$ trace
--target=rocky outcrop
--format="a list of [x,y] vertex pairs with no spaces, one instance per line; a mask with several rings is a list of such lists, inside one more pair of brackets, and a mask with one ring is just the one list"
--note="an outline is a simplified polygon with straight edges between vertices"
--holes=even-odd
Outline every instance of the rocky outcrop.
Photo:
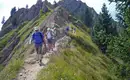
[[41,30],[43,31],[47,31],[46,30],[48,27],[51,28],[55,26],[56,28],[56,40],[64,36],[65,35],[64,32],[66,25],[67,24],[69,23],[69,18],[68,20],[69,16],[69,12],[60,6],[58,7],[55,9],[54,8],[54,12],[45,19],[47,20],[43,20],[45,21],[39,26],[41,26]]
[[[62,6],[59,6],[55,9],[54,10],[51,15],[48,16],[40,26],[42,31],[45,31],[48,27],[52,28],[51,27],[55,26],[57,27],[56,32],[56,40],[58,40],[58,39],[63,37],[64,36],[65,36],[64,30],[65,30],[67,24],[71,23],[69,22],[77,21],[77,19],[72,21],[70,21],[70,16],[73,17],[70,14],[66,9],[68,8],[71,11],[69,12],[76,13],[73,15],[83,15],[87,14],[88,11],[89,14],[92,13],[92,16],[90,16],[88,15],[85,21],[89,23],[87,23],[87,25],[92,25],[91,26],[95,23],[93,22],[97,15],[94,10],[88,7],[89,8],[85,8],[86,6],[87,5],[81,2],[82,1],[70,0],[71,1],[65,0],[65,2],[60,2],[58,3]],[[23,23],[25,21],[29,21],[38,16],[40,10],[43,9],[47,8],[46,4],[50,4],[49,3],[41,2],[43,1],[39,0],[40,1],[35,4],[37,5],[33,5],[30,9],[27,9],[23,8],[18,10],[14,15],[15,16],[10,17],[7,21],[2,28],[2,32],[1,30],[0,35],[1,36],[5,34],[15,28],[19,25]],[[3,54],[1,58],[0,56],[0,63],[2,63],[3,61],[7,61],[5,62],[4,63],[8,62],[8,60],[12,57],[8,57],[14,55],[12,54],[14,53],[11,53],[19,41],[19,38],[16,38],[14,39],[15,41],[12,40],[10,45],[1,51],[2,55]],[[12,18],[16,18],[16,20],[17,26],[13,26],[10,21],[11,21]],[[88,19],[89,16],[92,19]],[[70,2],[74,2],[73,4]],[[90,24],[91,20],[92,22],[91,24]],[[73,6],[78,5],[75,7]],[[64,6],[65,8],[61,7]],[[76,22],[79,23],[81,22]],[[90,22],[88,22],[89,20]],[[10,58],[8,59],[6,58]]]
[[67,9],[69,11],[74,15],[79,18],[89,27],[95,26],[94,25],[98,19],[98,15],[93,8],[88,7],[86,4],[79,0],[63,0],[59,2],[58,5],[60,5]]
[[[12,16],[6,21],[2,28],[2,31],[0,31],[0,37],[1,37],[5,34],[9,32],[11,30],[18,27],[20,25],[25,21],[29,21],[38,16],[39,15],[39,11],[42,9],[44,14],[45,13],[50,10],[48,8],[48,7],[53,9],[53,5],[45,0],[43,3],[42,0],[37,0],[37,3],[30,8],[31,9],[26,9],[24,8],[20,9]],[[61,6],[65,8],[74,15],[81,19],[88,27],[90,27],[94,26],[94,25],[98,19],[98,15],[93,8],[88,7],[86,4],[79,0],[78,1],[76,0],[61,0],[63,1],[59,1],[57,4],[57,6]],[[17,24],[15,25],[16,26],[12,25],[11,21],[14,20],[16,21],[13,21]]]
[[[29,21],[38,16],[41,9],[43,9],[43,10],[45,14],[48,10],[48,7],[46,6],[51,6],[49,2],[46,2],[46,5],[44,1],[43,3],[42,0],[38,0],[38,2],[29,9],[22,8],[20,9],[12,16],[6,21],[2,28],[2,31],[0,31],[0,37],[1,37],[5,34],[12,30],[12,29],[16,28],[24,22],[27,21]],[[15,27],[13,24],[12,26],[12,21],[13,19],[16,24]]]

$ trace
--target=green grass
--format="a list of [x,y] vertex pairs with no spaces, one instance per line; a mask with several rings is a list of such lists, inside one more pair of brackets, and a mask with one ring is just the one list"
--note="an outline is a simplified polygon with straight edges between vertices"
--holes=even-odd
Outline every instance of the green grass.
[[7,46],[8,41],[11,39],[14,34],[16,30],[13,30],[0,39],[0,52],[5,46],[6,44]]
[[0,71],[4,69],[4,66],[2,65],[0,65]]
[[[40,72],[37,76],[37,80],[118,80],[114,73],[111,73],[110,68],[111,63],[112,65],[112,61],[106,57],[107,56],[102,55],[97,46],[93,43],[89,34],[83,33],[85,32],[80,30],[83,30],[79,27],[76,27],[77,29],[76,35],[75,35],[70,32],[70,36],[72,39],[72,40],[69,44],[70,46],[73,45],[76,47],[74,48],[68,48],[60,50],[59,54],[61,55],[52,57],[50,62],[48,66]],[[74,28],[75,26],[71,24]]]
[[[9,63],[0,73],[0,80],[11,80],[15,78],[18,72],[23,65],[24,61],[23,60],[23,56],[19,54],[22,54],[20,53],[20,49],[18,50],[17,51],[12,58]],[[16,55],[20,55],[18,56],[16,58]],[[22,48],[22,50],[23,50],[23,49]]]
[[[1,49],[4,47],[1,47],[1,45],[7,46],[9,45],[8,41],[12,36],[15,32],[17,35],[17,37],[20,37],[20,40],[17,46],[15,46],[14,50],[11,52],[14,54],[10,61],[9,61],[8,65],[7,65],[4,67],[0,65],[0,70],[2,70],[0,73],[0,80],[10,80],[15,79],[18,73],[18,72],[24,64],[24,55],[29,54],[27,53],[31,53],[27,51],[30,50],[30,49],[32,45],[31,46],[29,45],[25,46],[24,43],[24,42],[29,35],[33,32],[33,27],[35,26],[39,26],[44,20],[48,15],[50,15],[51,12],[49,12],[43,15],[39,18],[33,19],[34,20],[27,22],[29,21],[24,22],[23,25],[19,26],[20,27],[10,32],[2,38],[0,44]],[[18,48],[17,48],[19,44],[20,45],[22,45]]]
[[40,25],[48,15],[50,15],[51,12],[49,12],[43,15],[38,19],[35,21],[33,21],[33,20],[28,23],[27,25],[23,26],[23,27],[18,33],[20,37],[20,41],[22,42],[33,32],[33,28],[36,26],[40,26]]
[[29,51],[28,50],[32,47],[28,45],[29,46],[23,47],[25,46],[21,46],[21,48],[17,49],[15,48],[13,52],[14,54],[10,61],[9,60],[9,64],[4,67],[4,68],[0,73],[0,80],[11,80],[16,78],[19,70],[21,69],[24,64],[24,55],[27,54],[31,54],[27,52]]

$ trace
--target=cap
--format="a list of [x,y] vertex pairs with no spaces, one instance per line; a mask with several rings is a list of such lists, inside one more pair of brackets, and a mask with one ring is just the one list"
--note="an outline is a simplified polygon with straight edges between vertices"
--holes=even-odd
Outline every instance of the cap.
[[47,31],[51,30],[49,29],[51,28],[47,28]]
[[38,31],[38,27],[34,27],[35,32],[37,29]]

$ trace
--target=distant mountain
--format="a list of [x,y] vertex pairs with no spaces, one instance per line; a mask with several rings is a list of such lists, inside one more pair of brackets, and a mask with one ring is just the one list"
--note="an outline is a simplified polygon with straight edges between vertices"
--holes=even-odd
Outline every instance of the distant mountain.
[[62,6],[72,13],[72,14],[80,19],[89,27],[93,27],[96,22],[98,19],[98,15],[94,9],[90,7],[89,7],[84,3],[80,0],[62,0],[60,1],[59,1],[58,5]]

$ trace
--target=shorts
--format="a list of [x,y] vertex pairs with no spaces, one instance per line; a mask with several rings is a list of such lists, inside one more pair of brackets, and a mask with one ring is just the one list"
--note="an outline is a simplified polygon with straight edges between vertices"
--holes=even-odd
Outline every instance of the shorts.
[[36,47],[37,54],[42,54],[42,44],[35,44],[35,49]]
[[52,44],[55,44],[56,40],[54,39],[52,39]]
[[37,48],[42,47],[42,43],[38,44],[35,44],[36,49]]
[[47,39],[49,44],[52,44],[52,39]]

